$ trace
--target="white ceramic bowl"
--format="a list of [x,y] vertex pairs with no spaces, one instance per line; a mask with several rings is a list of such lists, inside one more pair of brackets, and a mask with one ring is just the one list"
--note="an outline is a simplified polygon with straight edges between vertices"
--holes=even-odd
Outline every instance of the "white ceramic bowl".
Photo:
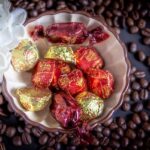
[[[105,62],[105,69],[109,70],[113,75],[115,79],[115,89],[113,93],[109,99],[105,100],[105,108],[103,114],[99,117],[90,122],[91,125],[95,125],[99,122],[105,122],[121,104],[123,100],[123,97],[127,88],[129,80],[130,65],[127,57],[127,53],[125,47],[118,37],[113,31],[112,29],[105,24],[104,20],[100,17],[92,17],[87,14],[80,12],[73,13],[69,11],[62,11],[60,12],[47,12],[38,17],[34,19],[29,20],[26,24],[26,31],[30,30],[36,25],[41,25],[46,26],[50,25],[54,23],[67,22],[83,22],[88,29],[92,29],[98,26],[102,26],[104,29],[110,36],[108,39],[100,43],[95,44],[94,46],[103,58]],[[36,112],[30,112],[23,109],[16,98],[14,93],[14,89],[15,89],[31,85],[31,73],[28,72],[22,73],[15,72],[11,65],[8,70],[4,75],[4,80],[2,86],[3,93],[11,105],[14,110],[23,117],[31,124],[36,126],[40,126],[46,130],[51,131],[57,129],[63,129],[60,125],[51,115],[49,111],[49,106],[42,111]],[[45,53],[48,48],[50,44],[47,40],[41,39],[36,42],[37,47],[38,45],[39,50]],[[25,37],[30,38],[27,32]],[[76,48],[80,45],[75,45]]]

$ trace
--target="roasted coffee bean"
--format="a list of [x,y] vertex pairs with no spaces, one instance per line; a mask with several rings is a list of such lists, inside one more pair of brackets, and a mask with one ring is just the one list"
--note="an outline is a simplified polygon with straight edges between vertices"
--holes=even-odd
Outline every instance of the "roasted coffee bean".
[[22,144],[21,137],[19,136],[14,136],[12,140],[13,144],[16,146],[21,146]]
[[131,86],[133,90],[138,90],[136,91],[140,90],[140,84],[139,83],[135,81],[136,82],[133,82]]
[[131,3],[130,2],[127,6],[126,10],[129,12],[133,10],[133,4]]
[[106,6],[108,6],[111,2],[111,0],[106,0],[102,2],[104,3],[103,4]]
[[139,82],[142,88],[146,88],[148,85],[148,81],[145,79],[144,78],[140,79],[140,82]]
[[46,3],[43,1],[39,1],[36,6],[36,10],[38,10],[38,11],[44,8],[46,8]]
[[113,18],[113,16],[112,12],[108,10],[108,11],[105,12],[105,13],[108,18],[105,19],[110,19],[112,16]]
[[127,128],[126,122],[125,124],[124,124],[120,127],[124,130],[128,129]]
[[110,131],[109,128],[104,128],[102,132],[105,137],[106,135],[106,137],[110,135]]
[[146,37],[150,37],[150,28],[145,28],[141,30],[141,34]]
[[34,17],[38,16],[38,14],[37,10],[31,10],[30,12],[29,10],[29,15],[30,17]]
[[84,6],[88,6],[89,5],[89,1],[87,0],[79,0],[80,3]]
[[135,139],[136,135],[136,133],[131,129],[127,129],[126,133],[125,131],[125,136],[130,139]]
[[118,135],[123,136],[124,132],[122,128],[120,127],[121,128],[117,128],[116,131]]
[[128,102],[124,102],[122,105],[122,110],[127,111],[129,111],[131,107],[129,103]]
[[135,42],[131,42],[129,45],[129,51],[133,53],[135,53],[137,50],[137,46]]
[[119,3],[115,1],[113,4],[113,8],[116,9],[120,8],[119,7]]
[[147,56],[146,59],[146,65],[149,66],[150,66],[150,56]]
[[143,104],[141,102],[137,102],[139,103],[133,104],[133,111],[135,112],[139,112],[143,110]]
[[150,131],[150,123],[146,122],[144,122],[142,126],[142,128],[146,131]]
[[122,16],[122,15],[121,11],[120,11],[116,9],[115,9],[112,11],[114,15],[120,17],[118,16]]
[[141,129],[138,129],[137,133],[137,137],[142,139],[143,138],[145,137],[145,133],[143,129],[139,128]]
[[114,118],[111,118],[109,119],[102,124],[106,127],[110,125],[112,123],[113,119]]
[[13,137],[16,133],[16,128],[12,127],[8,127],[6,130],[6,135],[9,137]]
[[47,143],[48,139],[48,135],[46,134],[42,134],[44,135],[40,136],[39,140],[39,144],[43,145]]
[[6,150],[5,144],[0,142],[0,150]]
[[104,137],[99,140],[100,145],[104,146],[108,145],[109,141],[109,138],[108,137]]
[[133,74],[137,77],[135,78],[140,78],[138,79],[143,78],[146,76],[146,75],[144,71],[137,71]]
[[141,122],[141,120],[138,114],[134,113],[136,114],[133,114],[132,119],[135,124],[140,124]]
[[124,97],[124,101],[127,102],[131,101],[130,100],[130,96],[126,94]]
[[118,126],[116,123],[112,122],[109,127],[112,131],[113,130],[119,127]]
[[130,146],[131,150],[137,150],[137,145],[134,144]]
[[134,20],[138,20],[139,19],[139,15],[138,11],[133,11],[131,12],[131,16]]
[[131,95],[132,100],[135,101],[139,101],[140,100],[139,93],[138,91],[133,91]]
[[147,9],[142,9],[144,10],[140,10],[140,12],[139,12],[142,17],[145,17],[147,15],[148,11]]
[[27,10],[31,10],[34,9],[35,5],[36,4],[32,2],[31,4],[30,2],[26,8]]
[[116,17],[113,19],[113,23],[115,27],[119,27],[119,22],[118,17]]
[[125,122],[125,118],[123,117],[118,117],[117,120],[118,127],[119,125],[121,127]]
[[32,133],[35,135],[33,136],[40,137],[42,133],[42,132],[39,128],[34,127],[32,130]]
[[143,43],[146,45],[150,45],[150,37],[146,37],[143,39]]
[[136,124],[132,121],[130,120],[127,124],[128,127],[132,129],[135,129],[136,128]]
[[0,124],[0,134],[3,135],[5,133],[6,129],[6,124]]
[[134,75],[130,75],[130,81],[133,82],[135,81],[135,76]]
[[32,142],[32,140],[30,134],[26,133],[23,133],[22,136],[22,142],[27,145],[31,144]]
[[121,140],[121,144],[123,147],[127,147],[129,143],[129,139],[125,137],[122,139]]
[[149,119],[149,116],[147,112],[143,111],[142,112],[141,110],[140,115],[141,120],[146,121],[150,120]]
[[62,143],[66,145],[68,142],[67,134],[62,135],[59,139],[58,142]]
[[47,9],[51,8],[53,5],[53,0],[47,0],[46,5]]
[[99,132],[103,131],[102,130],[102,126],[98,125],[94,128],[94,131]]
[[147,100],[149,95],[149,94],[148,90],[144,89],[143,88],[140,92],[140,96],[141,100]]
[[95,137],[94,136],[92,143],[92,145],[97,146],[99,145],[99,140]]
[[48,143],[49,146],[53,146],[55,144],[56,140],[54,139],[50,139],[48,142]]
[[111,137],[116,140],[120,139],[120,136],[116,133],[111,133]]
[[120,34],[120,29],[116,27],[113,28],[116,33],[119,34]]
[[112,140],[111,139],[110,144],[113,148],[119,148],[120,146],[119,142],[116,141],[116,140]]
[[139,30],[140,29],[136,26],[131,26],[129,32],[130,30],[130,33],[134,34],[138,32]]
[[61,147],[61,143],[56,143],[55,148],[57,150],[61,150],[62,146]]
[[18,126],[17,129],[17,130],[19,133],[23,133],[24,131],[22,127]]
[[137,25],[140,29],[142,29],[146,27],[146,21],[143,19],[139,19]]
[[142,51],[137,51],[137,59],[142,62],[146,59],[146,56],[144,52]]
[[97,11],[97,14],[100,15],[104,12],[105,8],[104,6],[100,6]]
[[150,109],[150,101],[148,101],[146,107],[149,111]]

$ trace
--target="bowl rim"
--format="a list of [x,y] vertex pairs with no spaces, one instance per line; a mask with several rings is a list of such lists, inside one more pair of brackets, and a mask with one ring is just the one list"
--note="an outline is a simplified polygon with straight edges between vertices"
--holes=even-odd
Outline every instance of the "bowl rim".
[[[95,123],[91,125],[92,128],[96,126],[100,123],[106,122],[121,105],[123,103],[123,99],[129,85],[129,79],[131,68],[131,64],[128,58],[127,49],[125,45],[121,40],[115,30],[111,28],[111,27],[107,25],[103,17],[103,16],[94,15],[94,16],[88,13],[89,12],[81,11],[77,11],[75,12],[69,9],[62,9],[64,10],[52,11],[47,11],[41,14],[36,17],[28,19],[27,20],[24,24],[25,26],[30,23],[46,15],[53,15],[61,13],[78,14],[80,14],[91,18],[101,22],[102,24],[108,28],[110,32],[112,32],[115,37],[116,37],[118,41],[121,45],[123,49],[125,60],[125,61],[127,65],[126,80],[126,84],[121,94],[119,103],[108,113],[106,117],[100,120],[99,120]],[[9,102],[14,111],[18,113],[26,122],[34,126],[37,126],[44,130],[49,132],[53,132],[57,130],[57,131],[64,132],[70,132],[73,130],[71,129],[64,129],[63,127],[61,128],[49,128],[37,122],[30,120],[26,115],[26,114],[17,108],[14,103],[11,96],[9,94],[6,87],[7,83],[6,79],[7,78],[3,77],[2,88],[2,92],[7,101]]]

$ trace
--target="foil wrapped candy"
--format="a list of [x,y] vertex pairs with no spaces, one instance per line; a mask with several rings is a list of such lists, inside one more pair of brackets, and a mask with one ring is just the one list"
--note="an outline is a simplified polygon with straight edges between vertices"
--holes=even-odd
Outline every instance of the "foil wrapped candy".
[[38,60],[39,59],[39,55],[38,50],[35,44],[28,40],[22,40],[16,48],[12,50],[12,64],[15,70],[19,72],[27,71],[33,68]]
[[103,60],[94,47],[82,47],[84,46],[80,47],[75,51],[75,55],[76,61],[78,68],[82,69],[86,74],[86,71],[90,68],[102,68],[104,63]]
[[92,92],[94,93],[103,99],[105,99],[109,98],[112,93],[114,89],[114,79],[112,74],[108,71],[103,70],[99,69],[90,68],[87,73],[88,74],[87,78],[88,82],[88,86],[91,91]]
[[50,100],[52,95],[50,91],[48,90],[42,90],[30,87],[31,88],[21,88],[16,90],[16,94],[18,95],[19,99],[20,102],[23,107],[24,108],[28,111],[39,111],[45,108],[50,102]]

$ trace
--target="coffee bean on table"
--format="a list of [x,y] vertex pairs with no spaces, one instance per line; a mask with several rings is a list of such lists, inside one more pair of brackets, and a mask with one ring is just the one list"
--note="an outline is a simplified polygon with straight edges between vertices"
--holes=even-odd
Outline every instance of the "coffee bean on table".
[[134,82],[136,78],[135,77],[135,76],[131,74],[130,77],[130,81],[133,82]]
[[16,146],[21,146],[22,144],[21,137],[19,136],[14,136],[12,140],[13,144]]
[[6,124],[0,124],[0,134],[3,135],[5,133],[6,129],[7,125],[6,127]]
[[145,27],[146,25],[146,21],[143,19],[139,19],[137,25],[140,29],[146,28]]
[[112,11],[111,13],[108,9],[105,13],[108,18],[105,19],[111,19],[109,18],[113,17]]
[[1,135],[0,138],[0,144],[3,140],[3,139]]
[[111,2],[111,0],[106,0],[102,2],[104,3],[103,4],[106,6],[108,6]]
[[40,136],[39,140],[39,144],[43,145],[47,143],[48,139],[48,135],[46,134],[42,134],[44,135]]
[[123,117],[119,117],[115,120],[117,120],[118,127],[119,125],[121,127],[125,122],[125,118]]
[[111,118],[109,119],[102,124],[107,127],[108,126],[112,123],[113,119],[114,118]]
[[134,20],[138,20],[139,19],[139,15],[138,11],[133,11],[131,12],[131,16]]
[[46,6],[48,9],[52,7],[53,5],[53,0],[47,0],[46,5]]
[[141,78],[139,82],[142,88],[146,88],[148,85],[148,81],[146,79],[142,78],[142,80]]
[[102,132],[104,136],[109,136],[110,135],[110,131],[109,128],[104,128]]
[[143,138],[145,137],[145,133],[143,129],[139,128],[137,132],[137,137],[142,139]]
[[143,110],[143,104],[140,102],[133,104],[132,109],[134,112],[139,112]]
[[130,96],[126,94],[124,97],[124,101],[127,102],[131,101],[130,100]]
[[149,66],[150,66],[150,56],[147,56],[146,59],[146,65]]
[[118,16],[122,16],[122,15],[121,11],[120,11],[116,9],[115,9],[112,11],[114,15],[120,17]]
[[121,136],[123,136],[124,132],[122,128],[120,127],[116,129],[117,134]]
[[146,37],[150,37],[150,28],[145,28],[141,30],[141,34]]
[[138,79],[143,78],[146,76],[146,75],[144,71],[137,71],[133,74],[137,77],[135,78],[140,78]]
[[120,136],[116,133],[111,133],[111,137],[116,140],[120,139]]
[[5,144],[0,142],[0,150],[6,150]]
[[100,15],[104,12],[105,8],[104,6],[100,6],[97,11],[97,14]]
[[134,20],[132,18],[128,17],[126,20],[127,25],[130,26],[134,26]]
[[127,6],[126,10],[129,12],[133,10],[133,5],[134,7],[133,3],[129,3]]
[[143,43],[146,45],[150,45],[150,37],[146,37],[143,39]]
[[143,100],[147,100],[149,95],[149,94],[148,90],[144,89],[143,88],[140,92],[140,98]]
[[38,16],[38,14],[37,10],[31,10],[30,12],[29,10],[29,15],[30,17],[34,17]]
[[146,58],[146,56],[144,52],[142,51],[137,51],[137,57],[139,61],[143,62]]
[[129,103],[128,102],[124,102],[122,105],[122,109],[125,111],[129,111],[131,107]]
[[136,133],[131,129],[127,129],[126,133],[125,131],[125,136],[130,139],[135,139],[136,135]]
[[146,107],[149,111],[150,109],[150,101],[148,101]]
[[141,122],[141,120],[138,114],[134,113],[132,117],[133,122],[136,124],[140,124]]
[[123,147],[127,147],[129,143],[129,139],[127,137],[123,137],[125,138],[121,139],[121,144]]
[[6,130],[6,135],[9,137],[13,137],[14,136],[16,132],[16,128],[12,127],[8,127]]
[[131,42],[129,45],[129,51],[133,53],[135,53],[137,50],[137,46],[135,42]]
[[139,101],[140,100],[139,93],[138,91],[133,91],[131,95],[132,100],[135,101]]
[[142,128],[146,131],[150,131],[150,123],[146,122],[144,124],[143,122]]
[[32,143],[32,140],[30,134],[26,133],[23,133],[22,136],[22,141],[23,143],[28,145]]
[[139,83],[135,81],[135,82],[132,83],[131,88],[134,90],[138,90],[136,91],[140,90],[140,84]]
[[113,24],[111,19],[110,18],[106,18],[106,23],[110,26],[114,25]]
[[112,122],[109,127],[112,131],[113,130],[119,127],[118,126],[116,123]]
[[2,95],[0,95],[0,105],[4,104],[4,99]]
[[110,144],[113,148],[119,148],[120,146],[119,142],[115,140],[112,140],[111,139]]
[[41,136],[42,132],[39,128],[35,127],[33,129],[32,127],[32,132],[34,136],[39,137]]
[[134,34],[138,32],[139,30],[140,29],[136,26],[131,26],[129,32],[130,30],[130,33]]
[[132,129],[135,129],[137,127],[135,123],[134,122],[130,120],[127,124],[128,127]]
[[143,111],[142,112],[141,110],[140,115],[141,120],[146,121],[150,120],[149,119],[149,116],[147,112]]

